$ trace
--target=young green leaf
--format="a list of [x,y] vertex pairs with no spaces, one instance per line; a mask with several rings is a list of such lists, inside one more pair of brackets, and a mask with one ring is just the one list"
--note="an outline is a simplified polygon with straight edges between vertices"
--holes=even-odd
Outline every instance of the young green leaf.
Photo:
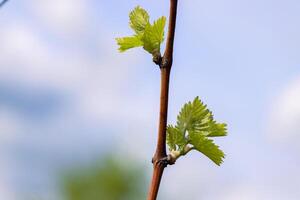
[[160,48],[161,44],[164,40],[164,30],[166,22],[166,18],[162,17],[157,20],[151,25],[149,21],[149,16],[146,10],[138,6],[129,14],[130,22],[130,26],[134,31],[136,35],[129,37],[118,38],[116,39],[119,46],[119,52],[123,52],[131,48],[140,47],[142,46],[144,49],[155,57],[160,54]]
[[222,124],[216,123],[213,118],[213,115],[211,111],[207,109],[207,106],[203,104],[203,102],[198,98],[200,97],[196,97],[193,102],[189,102],[185,104],[183,108],[181,110],[177,118],[177,126],[183,131],[199,131],[203,134],[210,137],[222,136],[226,136],[226,124]]
[[219,137],[226,136],[227,134],[227,129],[226,127],[228,126],[224,123],[217,123],[214,121],[213,120],[210,124],[210,129],[208,135],[207,133],[207,137]]
[[211,113],[204,104],[200,101],[198,97],[196,97],[193,102],[189,102],[184,105],[179,114],[177,118],[177,125],[182,131],[186,131],[196,130],[200,131],[209,128],[209,123],[212,117]]
[[194,132],[190,132],[189,134],[190,142],[194,147],[197,150],[205,155],[210,159],[216,164],[219,165],[223,162],[223,157],[224,159],[225,155],[219,148],[219,146],[215,145],[212,140],[199,133]]
[[133,48],[143,46],[143,42],[140,40],[139,36],[132,36],[130,37],[116,38],[116,40],[119,46],[119,51],[122,52],[123,52],[131,48]]
[[175,127],[171,126],[168,126],[167,131],[167,143],[171,152],[180,150],[181,156],[186,154],[190,149],[195,149],[201,152],[208,157],[219,166],[221,164],[224,157],[224,153],[220,150],[218,146],[214,144],[212,140],[207,138],[211,137],[215,137],[226,136],[227,134],[226,124],[222,124],[218,123],[213,119],[213,115],[211,111],[207,109],[207,107],[197,96],[194,101],[186,103],[181,110],[177,118],[177,123]]
[[146,25],[149,24],[149,16],[146,10],[145,10],[139,6],[138,6],[130,13],[129,18],[130,16],[130,26],[136,33],[137,34],[143,34],[145,29]]
[[144,34],[142,38],[142,40],[144,43],[144,49],[150,53],[150,54],[154,54],[158,52],[160,52],[160,46],[164,39],[164,29],[166,21],[166,17],[162,17],[155,21],[153,25],[149,24],[146,25]]
[[174,126],[170,125],[167,128],[167,143],[169,146],[170,151],[179,151],[183,149],[183,148],[187,143],[187,141],[184,135],[177,127],[172,127]]

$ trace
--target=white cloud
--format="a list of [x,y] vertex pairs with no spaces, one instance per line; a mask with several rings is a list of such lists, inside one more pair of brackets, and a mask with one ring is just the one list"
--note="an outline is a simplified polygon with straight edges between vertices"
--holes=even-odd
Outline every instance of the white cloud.
[[[104,32],[97,38],[90,38],[96,45],[95,52],[100,55],[95,57],[94,53],[86,52],[85,47],[74,50],[72,45],[61,48],[60,44],[56,45],[36,27],[24,20],[19,19],[11,23],[0,24],[4,27],[0,31],[0,44],[0,78],[8,84],[21,85],[28,89],[33,89],[37,87],[39,92],[44,89],[53,89],[69,96],[68,108],[59,119],[67,121],[75,116],[84,120],[93,122],[113,121],[118,124],[122,123],[123,125],[136,120],[142,123],[149,123],[149,117],[152,112],[148,102],[152,95],[147,93],[134,95],[130,86],[131,83],[130,78],[138,66],[139,56],[132,52],[126,55],[119,54],[114,40],[111,35]],[[133,95],[126,95],[130,92]],[[80,48],[80,40],[78,45]]]
[[294,142],[299,140],[300,134],[300,102],[300,78],[290,82],[283,90],[275,100],[271,107],[271,110],[269,116],[269,120],[268,131],[270,138],[278,141],[285,142]]
[[[52,51],[49,43],[39,34],[37,30],[24,22],[20,21],[12,24],[2,24],[5,26],[0,32],[1,36],[0,40],[1,44],[0,49],[0,61],[1,65],[0,70],[1,74],[0,77],[4,80],[26,84],[30,84],[34,87],[38,87],[54,85],[60,86],[62,87],[69,82],[74,82],[82,73],[77,71],[78,65],[82,64],[81,60],[75,60],[70,57],[66,59],[66,56],[59,54],[59,52]],[[72,70],[70,70],[72,66]]]
[[1,44],[0,49],[1,74],[5,71],[14,71],[13,67],[17,65],[22,65],[22,67],[29,67],[28,65],[30,62],[30,66],[35,67],[40,66],[41,62],[44,58],[46,51],[45,47],[42,42],[39,35],[35,31],[34,29],[28,26],[22,22],[19,23],[17,22],[12,23],[0,24],[4,27],[0,30],[0,36],[1,34],[0,40]]
[[[63,40],[58,44],[53,43],[51,36],[43,34],[40,26],[30,23],[29,24],[26,18],[15,20],[11,23],[1,23],[0,36],[0,78],[10,84],[24,85],[28,88],[35,88],[44,89],[49,88],[61,91],[71,96],[74,102],[70,102],[78,114],[94,120],[108,119],[130,119],[138,117],[144,120],[148,119],[148,116],[142,113],[149,113],[149,107],[145,107],[147,100],[152,96],[147,94],[137,95],[126,95],[125,88],[130,93],[130,78],[136,68],[140,57],[132,52],[126,55],[119,54],[112,34],[108,30],[102,31],[101,23],[99,21],[99,27],[92,29],[101,33],[98,35],[94,35],[89,39],[96,47],[93,53],[87,51],[85,47],[86,39],[74,39],[74,42],[78,42],[75,48],[67,42]],[[87,2],[83,0],[74,1],[68,0],[56,1],[48,0],[42,1],[36,0],[32,0],[29,7],[37,17],[50,31],[75,32],[81,32],[81,28],[89,23],[89,19]],[[96,52],[100,56],[95,56]]]
[[84,31],[84,25],[86,25],[87,17],[89,12],[88,11],[87,1],[81,0],[71,1],[73,0],[59,0],[61,1],[45,0],[41,1],[39,0],[32,0],[30,4],[31,8],[37,19],[41,20],[41,23],[47,27],[52,32],[62,34],[66,34],[66,36],[70,36],[70,34],[76,34]]
[[[133,60],[133,56],[128,55],[125,57],[116,57],[117,53],[115,47],[113,38],[110,38],[112,42],[102,41],[98,44],[99,59],[85,51],[84,48],[75,50],[70,46],[66,46],[62,49],[49,42],[47,37],[41,35],[38,29],[29,24],[24,21],[17,20],[13,23],[0,24],[4,27],[0,31],[0,64],[0,79],[30,85],[33,87],[50,87],[58,89],[65,89],[80,92],[86,92],[87,87],[93,87],[99,91],[102,89],[111,92],[118,85],[122,82],[126,82],[128,75],[131,73],[130,66],[138,60],[137,57]],[[90,38],[97,43],[98,38]]]

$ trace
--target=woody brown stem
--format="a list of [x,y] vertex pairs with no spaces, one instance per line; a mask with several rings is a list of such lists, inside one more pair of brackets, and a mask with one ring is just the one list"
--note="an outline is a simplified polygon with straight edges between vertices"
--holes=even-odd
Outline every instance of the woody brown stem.
[[166,153],[166,131],[167,123],[168,105],[169,85],[169,81],[173,60],[173,51],[175,31],[176,22],[177,8],[178,0],[170,0],[170,6],[169,25],[165,51],[160,63],[161,77],[161,82],[160,105],[159,121],[158,134],[158,139],[155,153],[152,160],[153,162],[153,174],[147,200],[156,200],[160,184],[164,169],[168,164],[168,157]]

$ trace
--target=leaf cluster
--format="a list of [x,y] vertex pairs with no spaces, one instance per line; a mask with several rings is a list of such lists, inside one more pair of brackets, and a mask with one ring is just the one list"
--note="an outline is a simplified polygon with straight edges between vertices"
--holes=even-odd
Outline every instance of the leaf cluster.
[[123,52],[129,49],[137,47],[142,47],[148,52],[154,56],[160,54],[160,48],[161,44],[164,40],[164,30],[166,22],[166,17],[161,17],[155,21],[151,25],[149,15],[146,10],[138,6],[129,14],[130,21],[129,23],[134,32],[134,35],[120,38],[115,38],[119,46],[119,52]]
[[213,141],[211,138],[216,137],[226,136],[227,134],[226,124],[222,123],[218,123],[214,120],[212,112],[208,109],[206,105],[197,97],[192,101],[194,102],[189,102],[184,105],[181,110],[177,118],[177,122],[175,126],[171,125],[167,126],[167,143],[171,152],[171,155],[175,155],[176,159],[194,149],[204,154],[216,164],[219,165],[223,162],[225,155]]

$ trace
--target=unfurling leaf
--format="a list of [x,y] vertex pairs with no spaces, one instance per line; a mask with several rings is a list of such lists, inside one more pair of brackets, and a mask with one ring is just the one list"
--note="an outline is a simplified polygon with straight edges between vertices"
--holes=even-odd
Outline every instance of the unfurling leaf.
[[130,22],[130,26],[134,31],[136,35],[129,37],[118,38],[116,39],[119,46],[119,52],[123,52],[131,48],[140,47],[142,46],[145,50],[154,56],[160,55],[160,48],[161,44],[164,40],[164,30],[166,22],[166,18],[162,17],[155,21],[152,26],[149,21],[149,16],[146,10],[138,6],[129,14]]
[[143,46],[143,44],[139,37],[137,36],[133,36],[131,37],[126,37],[120,38],[116,38],[117,42],[119,46],[119,51],[122,52],[123,52],[131,48],[133,48]]
[[223,152],[213,142],[209,137],[215,137],[226,136],[227,134],[226,124],[217,123],[214,119],[211,111],[207,109],[207,107],[197,96],[193,102],[189,102],[184,105],[181,110],[177,118],[177,123],[175,127],[172,126],[168,126],[167,131],[167,143],[171,152],[180,151],[181,155],[185,155],[189,150],[193,149],[197,150],[205,155],[218,165],[222,163],[223,159],[225,156]]
[[166,21],[166,17],[162,17],[155,21],[153,25],[149,24],[146,25],[144,34],[142,38],[142,40],[144,44],[143,46],[145,50],[152,54],[159,52],[160,52],[160,46],[164,39],[164,29]]
[[149,24],[149,16],[146,10],[145,10],[139,6],[138,6],[129,14],[130,22],[130,26],[136,33],[137,34],[143,34],[144,31],[147,24]]

